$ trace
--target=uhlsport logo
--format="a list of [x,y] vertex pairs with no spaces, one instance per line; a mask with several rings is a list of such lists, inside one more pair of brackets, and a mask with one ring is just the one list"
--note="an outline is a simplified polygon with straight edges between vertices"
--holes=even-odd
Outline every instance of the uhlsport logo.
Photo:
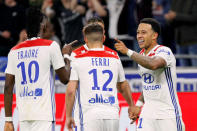
[[150,73],[146,73],[142,75],[142,77],[145,83],[149,83],[147,84],[153,83],[154,79],[153,75],[149,74]]
[[96,98],[91,98],[89,101],[89,103],[102,103],[102,104],[106,103],[110,103],[111,105],[115,103],[115,98],[116,97],[112,96],[105,98],[104,99],[101,93],[100,95],[100,97],[97,93],[95,97]]

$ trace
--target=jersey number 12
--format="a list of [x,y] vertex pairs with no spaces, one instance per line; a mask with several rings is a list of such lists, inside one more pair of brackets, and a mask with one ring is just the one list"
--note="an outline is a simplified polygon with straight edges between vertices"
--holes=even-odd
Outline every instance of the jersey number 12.
[[[102,74],[109,74],[109,78],[108,79],[104,84],[102,90],[103,91],[111,91],[114,89],[112,88],[107,88],[108,85],[111,81],[113,77],[113,73],[109,70],[104,70],[103,69]],[[100,87],[98,85],[97,73],[97,69],[93,69],[91,70],[87,73],[92,74],[93,74],[94,86],[93,85],[92,90],[100,90]]]

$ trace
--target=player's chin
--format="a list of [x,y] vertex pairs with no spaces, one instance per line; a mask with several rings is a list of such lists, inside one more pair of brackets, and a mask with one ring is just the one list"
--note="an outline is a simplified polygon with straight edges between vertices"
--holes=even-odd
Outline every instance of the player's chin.
[[144,44],[139,44],[139,47],[142,49],[145,47]]

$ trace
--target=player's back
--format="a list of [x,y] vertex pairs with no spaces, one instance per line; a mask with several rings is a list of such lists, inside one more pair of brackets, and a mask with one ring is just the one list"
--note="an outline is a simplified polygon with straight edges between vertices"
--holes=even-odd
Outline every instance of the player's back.
[[26,120],[46,120],[53,121],[55,118],[55,110],[54,87],[54,83],[53,76],[51,68],[52,66],[56,69],[64,66],[64,63],[55,60],[55,53],[61,56],[61,53],[58,44],[52,41],[43,39],[31,39],[33,40],[28,40],[13,47],[8,56],[8,65],[12,67],[7,69],[6,73],[11,73],[15,75],[16,97],[17,102],[17,106],[19,110],[19,116],[21,121]]
[[71,65],[72,67],[70,80],[79,80],[79,86],[77,90],[75,102],[75,122],[79,118],[84,121],[98,119],[119,119],[118,115],[119,109],[117,95],[117,82],[123,81],[125,80],[123,68],[117,53],[105,46],[103,49],[88,50],[86,45],[74,51],[74,59]]

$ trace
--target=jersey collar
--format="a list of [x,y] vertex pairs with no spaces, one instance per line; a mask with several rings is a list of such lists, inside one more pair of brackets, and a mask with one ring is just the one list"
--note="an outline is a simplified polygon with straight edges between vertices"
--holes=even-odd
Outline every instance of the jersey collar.
[[40,39],[40,37],[33,37],[29,39],[26,40],[33,40]]
[[104,51],[104,44],[102,48],[95,48],[89,49],[86,43],[84,46],[84,47],[86,50],[91,51]]
[[[153,53],[155,49],[159,46],[161,45],[157,45],[155,46],[150,50],[146,56],[148,56],[152,53]],[[143,54],[145,55],[145,51]]]

